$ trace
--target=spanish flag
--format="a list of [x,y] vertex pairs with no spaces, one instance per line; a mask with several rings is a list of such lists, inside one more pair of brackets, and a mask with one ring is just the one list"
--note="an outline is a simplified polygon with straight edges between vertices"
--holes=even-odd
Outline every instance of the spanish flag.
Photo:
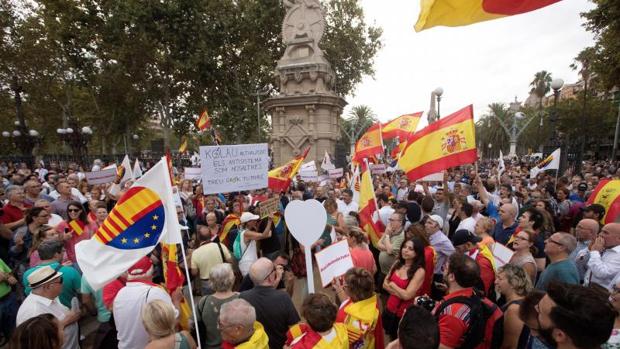
[[452,167],[476,162],[477,156],[473,116],[473,107],[470,105],[445,118],[431,124],[413,135],[409,141],[398,162],[399,167],[406,173],[411,182],[430,174],[439,172]]
[[211,122],[208,113],[207,109],[205,107],[205,109],[200,115],[195,124],[199,131],[203,131],[211,127]]
[[286,334],[286,346],[290,348],[319,349],[349,349],[349,338],[347,329],[345,325],[341,323],[334,323],[332,327],[334,335],[331,339],[322,336],[316,332],[308,325],[304,323],[299,323],[292,326]]
[[382,127],[381,123],[376,123],[368,128],[364,135],[356,142],[355,149],[354,160],[360,163],[362,159],[371,157],[372,156],[383,153]]
[[401,155],[407,144],[407,141],[401,141],[397,146],[392,149],[391,154],[390,154],[392,159],[399,159],[399,158]]
[[188,147],[188,140],[187,138],[183,138],[183,140],[179,148],[179,153],[182,154],[186,152]]
[[586,205],[599,204],[605,207],[605,215],[602,220],[603,224],[614,223],[620,213],[620,180],[614,179],[616,180],[605,179],[607,180],[602,180],[588,198]]
[[383,139],[387,139],[399,137],[402,140],[409,138],[415,131],[422,115],[422,112],[419,112],[411,114],[405,114],[398,117],[384,124],[382,128],[382,135]]
[[421,0],[421,11],[415,27],[416,33],[436,26],[446,26],[451,27],[462,26],[484,21],[525,13],[559,2],[561,0],[455,0]]
[[219,241],[224,244],[228,246],[229,245],[226,241],[227,238],[230,231],[235,227],[240,225],[240,219],[241,218],[236,215],[231,213],[232,214],[227,215],[223,221],[221,227],[222,225],[222,229],[219,235]]
[[[165,285],[167,290],[171,294],[178,288],[183,286],[185,278],[178,264],[177,244],[173,244],[161,243],[162,249],[162,259],[163,263]],[[192,315],[188,301],[183,297],[180,304],[179,321],[179,326],[184,330],[190,330],[190,319]]]
[[80,220],[71,220],[73,221],[69,222],[69,225],[73,232],[78,236],[79,236],[82,234],[83,234],[86,224]]
[[348,333],[350,348],[372,349],[375,348],[384,348],[384,336],[381,316],[379,308],[379,300],[376,294],[369,298],[355,302],[353,302],[350,298],[343,302],[337,313],[336,322],[345,324]]
[[309,146],[302,154],[296,157],[288,162],[284,165],[274,169],[268,172],[268,187],[277,193],[283,192],[288,188],[290,183],[292,179],[297,173],[302,163],[305,159],[310,148]]
[[368,235],[372,243],[376,246],[385,228],[379,218],[378,207],[376,203],[375,192],[369,167],[367,162],[363,161],[361,165],[362,169],[360,192],[359,211],[360,225],[362,228]]

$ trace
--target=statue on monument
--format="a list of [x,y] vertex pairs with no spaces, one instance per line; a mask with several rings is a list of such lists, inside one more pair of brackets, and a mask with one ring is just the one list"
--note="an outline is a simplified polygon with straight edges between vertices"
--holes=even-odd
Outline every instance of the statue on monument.
[[310,45],[311,49],[310,55],[315,55],[322,56],[322,52],[318,46],[325,29],[325,25],[324,12],[318,0],[282,0],[287,11],[283,22],[282,33],[283,41],[287,46],[287,50],[292,47],[299,45],[299,44]]

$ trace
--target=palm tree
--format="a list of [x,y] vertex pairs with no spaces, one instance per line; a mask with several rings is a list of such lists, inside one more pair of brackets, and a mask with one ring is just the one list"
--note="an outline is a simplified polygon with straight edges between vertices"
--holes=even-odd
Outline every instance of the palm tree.
[[492,151],[494,154],[505,147],[508,143],[508,136],[497,119],[501,119],[506,125],[511,125],[510,120],[509,109],[502,103],[493,103],[488,106],[489,112],[481,117],[476,128],[477,138],[485,148],[489,144],[493,145]]
[[530,84],[531,88],[530,93],[534,93],[539,99],[539,110],[542,110],[542,102],[547,93],[549,93],[551,89],[550,85],[552,80],[551,74],[545,70],[541,71],[536,73],[535,74],[534,78]]
[[591,76],[591,65],[596,53],[595,48],[589,47],[583,50],[575,57],[574,62],[569,66],[574,70],[579,69],[579,73],[584,84],[582,114],[585,129],[581,136],[579,149],[576,160],[576,173],[580,172],[587,135],[588,134],[589,124],[586,119],[587,113],[586,114],[587,106],[588,89]]
[[355,147],[355,143],[358,139],[373,123],[377,122],[376,115],[368,105],[357,105],[352,108],[348,115],[348,118],[344,119],[342,125],[342,131],[345,137],[349,140],[349,144],[352,152]]

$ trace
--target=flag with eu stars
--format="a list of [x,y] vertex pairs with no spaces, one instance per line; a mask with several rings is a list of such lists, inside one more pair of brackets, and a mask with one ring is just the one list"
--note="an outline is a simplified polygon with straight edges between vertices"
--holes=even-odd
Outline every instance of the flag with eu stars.
[[151,252],[159,242],[176,244],[181,242],[180,230],[173,198],[169,171],[167,161],[163,158],[131,186],[121,197],[104,222],[89,240],[84,240],[76,245],[76,255],[78,264],[90,285],[95,289],[100,289],[107,283],[126,271],[141,258]]

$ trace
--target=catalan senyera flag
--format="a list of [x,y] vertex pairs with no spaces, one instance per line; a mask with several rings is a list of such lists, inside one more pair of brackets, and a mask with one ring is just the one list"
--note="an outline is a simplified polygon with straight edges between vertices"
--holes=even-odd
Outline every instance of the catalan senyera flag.
[[384,153],[383,152],[382,127],[381,123],[376,123],[368,128],[361,138],[356,142],[355,149],[355,153],[353,159],[357,162],[361,162],[363,158],[368,158],[375,155]]
[[240,217],[239,217],[235,214],[230,213],[226,216],[221,225],[222,229],[219,235],[219,241],[224,244],[228,246],[226,242],[229,233],[235,226],[239,226],[241,222],[240,221]]
[[473,107],[470,105],[456,112],[445,118],[431,124],[413,135],[409,140],[398,162],[399,167],[406,173],[408,178],[413,181],[431,174],[456,166],[473,163],[477,160],[477,155],[473,117]]
[[203,131],[211,127],[211,122],[208,113],[207,109],[205,107],[205,109],[200,115],[195,124],[198,129],[198,130]]
[[86,224],[80,220],[73,220],[69,222],[69,226],[76,235],[79,236],[84,233],[84,231]]
[[179,147],[179,153],[182,154],[186,152],[188,147],[188,139],[186,138],[184,138]]
[[292,179],[297,173],[301,165],[305,159],[310,148],[309,146],[302,154],[296,157],[285,164],[268,172],[268,187],[277,193],[284,191],[288,188]]
[[383,233],[385,228],[379,217],[374,188],[369,167],[367,162],[363,161],[361,165],[361,179],[360,190],[359,209],[360,225],[362,228],[368,235],[373,245],[377,246],[377,244]]
[[416,130],[418,124],[422,115],[422,112],[416,112],[418,113],[406,114],[402,115],[382,125],[382,135],[383,139],[387,139],[399,137],[402,140],[404,140],[411,136]]
[[162,241],[169,244],[181,243],[180,227],[178,221],[166,161],[163,157],[158,163],[135,182],[119,200],[103,223],[90,239],[79,242],[75,247],[77,260],[89,284],[96,290],[100,289],[107,283],[126,271],[141,258],[151,252],[156,245]]
[[561,0],[451,0],[421,0],[421,9],[419,17],[415,27],[416,33],[436,26],[446,26],[451,27],[462,26],[484,21],[525,13],[559,2]]
[[602,220],[602,223],[606,224],[615,222],[620,212],[620,180],[617,179],[613,180],[607,179],[601,181],[590,195],[585,205],[599,204],[605,207],[605,215]]

